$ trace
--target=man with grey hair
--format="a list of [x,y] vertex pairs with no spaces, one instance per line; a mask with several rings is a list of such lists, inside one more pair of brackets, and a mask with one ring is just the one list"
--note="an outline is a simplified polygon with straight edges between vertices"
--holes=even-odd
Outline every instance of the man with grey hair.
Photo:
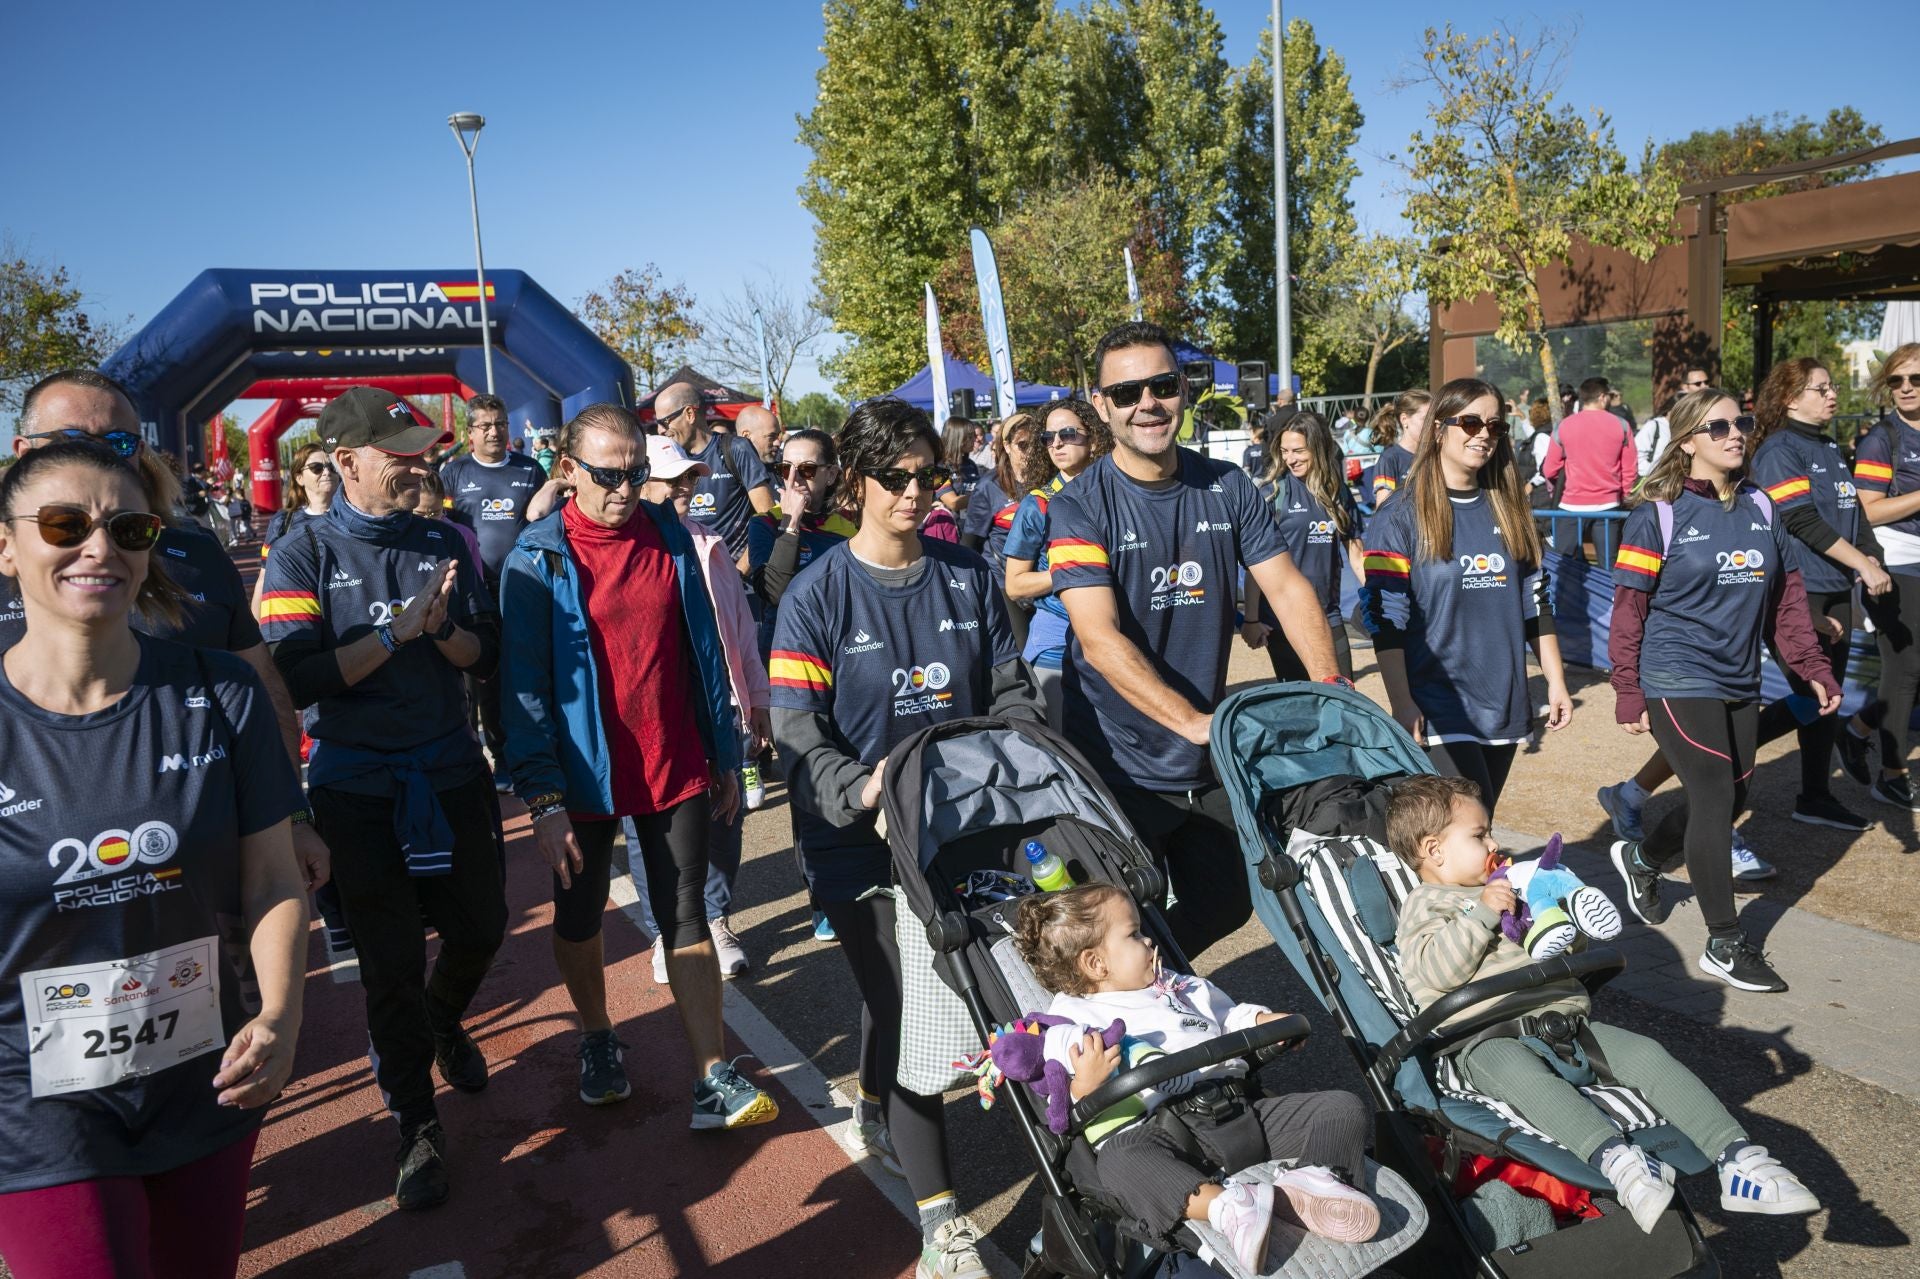
[[653,405],[657,427],[696,461],[706,466],[709,473],[696,484],[688,517],[722,537],[743,576],[747,570],[747,525],[754,515],[767,513],[774,505],[771,476],[754,445],[736,435],[717,434],[708,427],[704,399],[699,389],[690,383],[676,382],[661,389]]

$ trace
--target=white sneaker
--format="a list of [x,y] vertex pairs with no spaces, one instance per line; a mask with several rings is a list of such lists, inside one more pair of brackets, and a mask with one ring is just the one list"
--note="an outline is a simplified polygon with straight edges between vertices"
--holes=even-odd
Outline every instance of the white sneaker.
[[861,1122],[857,1121],[848,1128],[849,1143],[859,1156],[876,1158],[887,1172],[898,1177],[904,1177],[904,1172],[891,1141],[891,1135],[883,1119]]
[[1723,1211],[1772,1215],[1791,1215],[1818,1212],[1821,1206],[1816,1197],[1761,1146],[1748,1144],[1718,1167]]
[[1731,854],[1732,877],[1738,883],[1755,883],[1775,878],[1777,869],[1753,852],[1735,827],[1732,833]]
[[655,984],[661,986],[669,986],[670,982],[667,969],[667,954],[663,937],[656,937],[652,950],[652,971]]
[[977,1250],[982,1232],[962,1213],[949,1219],[937,1228],[933,1242],[925,1244],[915,1274],[915,1279],[992,1279]]
[[747,971],[751,965],[749,959],[735,934],[731,931],[728,918],[722,917],[709,921],[709,928],[714,944],[722,978],[731,978]]
[[1208,1223],[1223,1235],[1243,1268],[1257,1274],[1263,1272],[1266,1246],[1273,1219],[1274,1186],[1259,1182],[1228,1181],[1208,1209]]
[[1627,1143],[1622,1143],[1609,1150],[1599,1169],[1614,1187],[1615,1196],[1645,1233],[1651,1234],[1675,1193],[1671,1172],[1663,1163],[1646,1151]]

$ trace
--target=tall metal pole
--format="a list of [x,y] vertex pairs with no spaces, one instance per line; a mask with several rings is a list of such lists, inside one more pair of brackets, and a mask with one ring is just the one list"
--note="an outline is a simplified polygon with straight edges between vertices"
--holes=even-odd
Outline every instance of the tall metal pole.
[[[480,311],[486,391],[489,395],[494,393],[494,379],[487,291],[474,169],[474,154],[479,133],[485,122],[484,117],[471,113],[460,113],[449,117],[448,123],[454,132],[465,157],[468,177],[476,259],[476,270]],[[467,133],[469,127],[473,132],[470,140]]]
[[1273,82],[1274,188],[1277,327],[1277,382],[1282,390],[1291,390],[1293,381],[1291,359],[1291,296],[1288,245],[1286,141],[1284,111],[1284,75],[1282,9],[1281,0],[1273,0],[1271,17],[1274,67]]

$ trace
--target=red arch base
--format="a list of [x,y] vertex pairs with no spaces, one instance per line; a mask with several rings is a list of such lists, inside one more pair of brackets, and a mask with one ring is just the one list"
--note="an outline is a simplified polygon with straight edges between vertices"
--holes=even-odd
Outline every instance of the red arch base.
[[345,379],[276,379],[256,381],[240,399],[271,399],[275,402],[249,426],[247,434],[252,468],[250,478],[251,501],[258,510],[277,510],[282,503],[284,478],[280,470],[277,445],[281,437],[302,419],[317,416],[330,400],[355,386],[370,385],[397,395],[458,395],[465,399],[476,392],[450,374],[425,374]]

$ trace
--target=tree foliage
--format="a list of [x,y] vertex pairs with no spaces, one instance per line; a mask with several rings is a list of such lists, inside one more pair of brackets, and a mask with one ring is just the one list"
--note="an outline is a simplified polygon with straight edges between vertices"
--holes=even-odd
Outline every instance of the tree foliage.
[[791,402],[781,402],[781,422],[789,431],[807,427],[837,433],[847,414],[847,405],[824,392],[812,391],[795,397]]
[[577,316],[630,365],[643,394],[658,388],[660,380],[682,364],[691,345],[702,337],[703,329],[695,314],[695,297],[680,283],[666,283],[657,267],[650,263],[639,268],[620,271],[603,289],[584,296],[575,308]]
[[40,260],[16,246],[11,239],[0,240],[0,411],[18,411],[24,391],[36,380],[64,368],[98,366],[123,341],[123,326],[95,318],[86,308],[83,292],[73,283],[65,267]]
[[830,321],[807,301],[796,297],[770,275],[762,280],[744,280],[740,294],[724,297],[720,303],[702,312],[699,321],[703,330],[700,359],[709,372],[736,384],[751,381],[758,388],[762,379],[761,351],[755,317],[758,312],[766,340],[768,377],[774,399],[784,404],[785,389],[796,363],[811,353],[830,328]]
[[1649,149],[1636,173],[1615,143],[1610,119],[1597,110],[1589,116],[1554,102],[1569,44],[1554,32],[1528,34],[1506,27],[1476,38],[1449,26],[1427,30],[1423,55],[1403,84],[1428,90],[1432,126],[1413,134],[1404,160],[1408,220],[1416,231],[1445,247],[1425,257],[1421,279],[1432,299],[1448,304],[1491,292],[1499,309],[1498,337],[1510,345],[1530,344],[1538,354],[1545,385],[1558,383],[1552,346],[1542,336],[1544,313],[1536,273],[1567,256],[1574,234],[1647,260],[1670,235],[1679,184]]
[[1325,349],[1346,358],[1364,360],[1363,394],[1372,395],[1382,365],[1394,352],[1421,337],[1425,324],[1408,309],[1418,286],[1420,244],[1409,238],[1374,234],[1357,241],[1328,271],[1328,286],[1313,300],[1315,308],[1303,316]]
[[[1156,234],[1155,217],[1114,175],[1103,173],[1066,183],[1032,198],[992,233],[1007,306],[1009,335],[1018,375],[1026,380],[1086,387],[1090,372],[1085,363],[1101,333],[1130,317],[1122,249],[1132,248],[1145,317],[1177,328],[1182,316],[1177,262]],[[955,353],[985,369],[989,361],[977,304],[971,247],[949,257],[932,282],[941,305],[943,342]]]

